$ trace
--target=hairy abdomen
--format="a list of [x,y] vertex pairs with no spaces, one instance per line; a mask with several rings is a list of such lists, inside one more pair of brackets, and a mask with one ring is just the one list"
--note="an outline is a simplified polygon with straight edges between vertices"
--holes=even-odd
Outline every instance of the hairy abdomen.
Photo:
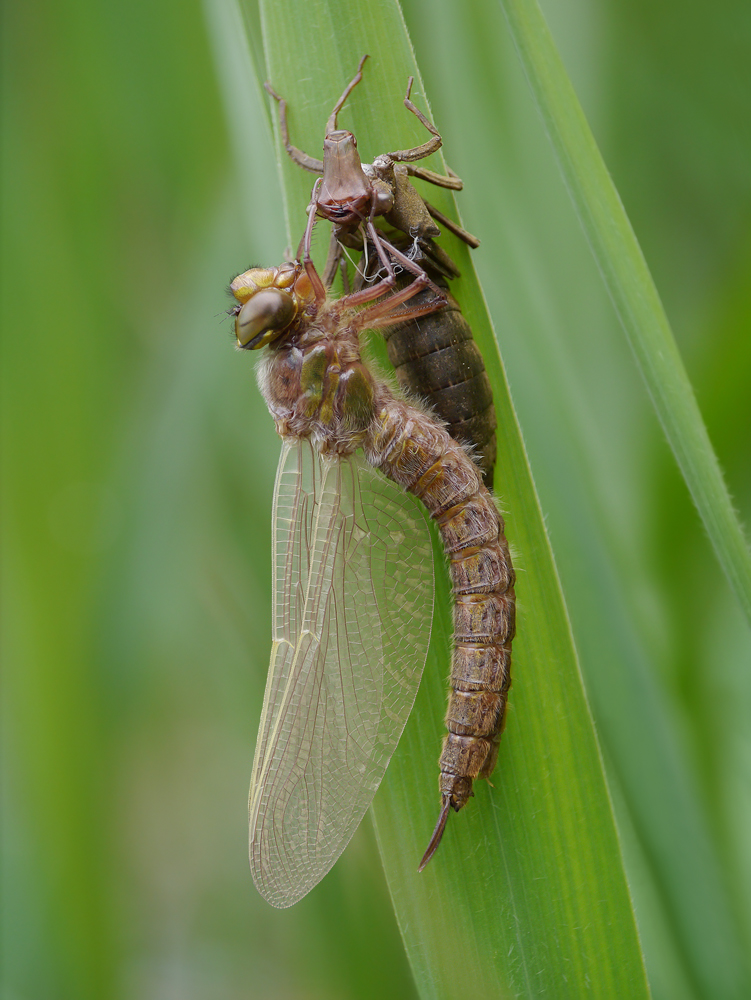
[[501,517],[473,462],[443,428],[406,403],[391,400],[380,407],[369,429],[366,451],[367,459],[389,478],[420,498],[438,525],[450,564],[454,599],[454,641],[450,692],[446,723],[448,732],[440,759],[442,800],[457,810],[467,803],[474,779],[491,775],[504,723],[510,678],[511,643],[514,635],[514,576]]

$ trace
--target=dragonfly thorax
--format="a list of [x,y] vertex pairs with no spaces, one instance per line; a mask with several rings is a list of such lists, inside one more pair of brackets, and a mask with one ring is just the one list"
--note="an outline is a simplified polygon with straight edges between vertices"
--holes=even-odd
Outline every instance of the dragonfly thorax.
[[340,342],[326,336],[326,331],[313,324],[305,329],[304,336],[313,340],[303,344],[292,334],[286,342],[271,345],[259,368],[259,384],[270,410],[275,417],[278,432],[284,437],[311,437],[314,443],[325,440],[327,449],[340,454],[350,454],[360,446],[373,418],[376,400],[379,395],[379,383],[362,363],[358,345],[345,337]]

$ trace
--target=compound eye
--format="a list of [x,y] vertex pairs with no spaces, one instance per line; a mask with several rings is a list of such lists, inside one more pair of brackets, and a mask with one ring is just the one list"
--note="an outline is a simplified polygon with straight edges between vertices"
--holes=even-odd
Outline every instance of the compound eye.
[[294,300],[289,293],[276,289],[266,289],[258,292],[243,305],[236,317],[236,334],[238,345],[244,349],[257,349],[270,343],[282,334],[296,316],[296,306]]
[[254,267],[237,276],[230,284],[230,290],[236,299],[243,304],[261,289],[273,286],[277,269],[271,269]]

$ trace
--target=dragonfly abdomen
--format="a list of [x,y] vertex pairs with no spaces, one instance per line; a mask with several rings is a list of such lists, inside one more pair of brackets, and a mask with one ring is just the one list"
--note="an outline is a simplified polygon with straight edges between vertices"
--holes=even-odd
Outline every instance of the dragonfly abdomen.
[[369,434],[368,459],[387,476],[417,496],[427,506],[439,529],[449,561],[454,595],[455,646],[452,661],[451,686],[446,722],[448,730],[440,760],[440,787],[444,809],[424,864],[438,845],[449,807],[457,811],[470,799],[474,779],[490,776],[495,764],[506,711],[506,700],[510,682],[511,643],[514,635],[514,573],[504,533],[504,524],[487,489],[481,483],[479,469],[443,427],[406,404],[395,400],[380,407]]

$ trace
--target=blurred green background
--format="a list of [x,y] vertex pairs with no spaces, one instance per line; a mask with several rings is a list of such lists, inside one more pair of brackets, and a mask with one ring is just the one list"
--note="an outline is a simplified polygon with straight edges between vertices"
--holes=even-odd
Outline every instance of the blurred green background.
[[[248,264],[281,262],[286,239],[268,117],[251,76],[243,93],[226,94],[235,55],[223,32],[230,8],[221,2],[42,2],[4,8],[3,319],[4,973],[8,998],[335,998],[415,995],[367,821],[331,875],[295,909],[276,913],[256,895],[247,871],[245,802],[270,640],[270,503],[279,442],[254,384],[251,360],[234,354],[223,286]],[[463,222],[484,241],[473,257],[487,295],[554,547],[611,784],[654,997],[729,997],[718,963],[715,992],[707,946],[720,931],[731,958],[751,943],[751,641],[663,439],[570,204],[496,4],[409,0],[404,10],[449,163],[464,178]],[[747,522],[751,504],[751,10],[742,0],[722,0],[714,6],[617,1],[542,5],[657,282],[737,507]],[[230,140],[225,115],[243,120],[242,140]],[[643,710],[623,717],[637,689]]]

